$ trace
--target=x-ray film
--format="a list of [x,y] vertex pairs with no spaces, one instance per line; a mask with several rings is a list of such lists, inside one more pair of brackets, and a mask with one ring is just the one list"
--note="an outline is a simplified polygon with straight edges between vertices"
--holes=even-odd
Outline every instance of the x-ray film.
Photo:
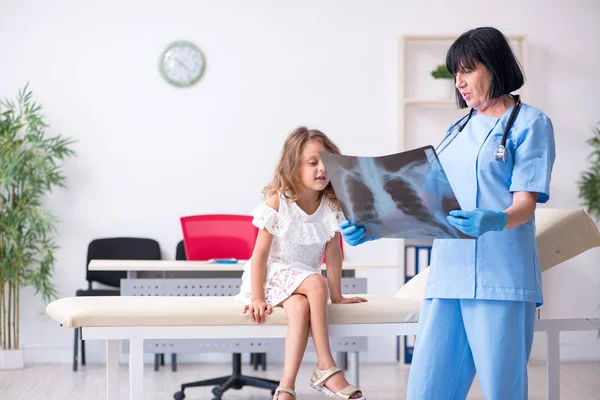
[[362,157],[338,155],[324,152],[320,153],[328,174],[344,213],[347,219],[365,228],[367,237],[380,238],[473,238],[462,233],[447,221],[448,211],[460,209],[460,206],[432,146],[427,146],[409,151],[381,157]]

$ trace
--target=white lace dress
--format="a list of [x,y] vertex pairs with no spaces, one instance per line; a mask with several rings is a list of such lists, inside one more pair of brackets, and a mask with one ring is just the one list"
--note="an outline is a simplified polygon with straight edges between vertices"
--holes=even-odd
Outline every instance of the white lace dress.
[[[320,267],[323,261],[325,245],[339,230],[339,223],[345,219],[342,212],[337,211],[330,206],[330,201],[324,197],[316,211],[310,215],[306,213],[294,202],[280,196],[279,210],[275,211],[264,203],[260,205],[252,212],[253,218],[252,223],[260,229],[265,228],[274,236],[267,263],[267,269],[264,283],[265,301],[275,307],[290,296],[307,277],[313,274],[320,274]],[[251,266],[252,260],[248,260],[244,268],[240,293],[236,297],[236,301],[245,304],[251,303]]]

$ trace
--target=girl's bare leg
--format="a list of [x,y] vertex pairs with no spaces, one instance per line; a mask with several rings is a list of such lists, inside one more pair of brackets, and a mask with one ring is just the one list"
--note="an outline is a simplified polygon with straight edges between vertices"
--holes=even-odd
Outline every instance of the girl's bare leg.
[[[329,297],[329,292],[326,280],[322,275],[314,274],[305,279],[295,292],[301,294],[305,295],[308,300],[310,311],[310,329],[317,355],[318,360],[317,365],[319,369],[324,370],[332,368],[336,366],[331,351],[329,341],[327,314],[327,304]],[[345,388],[349,384],[341,372],[330,377],[326,382],[325,386],[334,393]],[[362,396],[361,392],[357,392],[350,398],[358,398]]]
[[[280,384],[291,389],[295,390],[295,385],[296,379],[306,348],[309,330],[309,304],[306,296],[299,294],[293,294],[281,303],[288,318],[288,327],[285,345],[285,356],[283,374]],[[277,400],[293,400],[292,396],[286,393],[280,393]]]

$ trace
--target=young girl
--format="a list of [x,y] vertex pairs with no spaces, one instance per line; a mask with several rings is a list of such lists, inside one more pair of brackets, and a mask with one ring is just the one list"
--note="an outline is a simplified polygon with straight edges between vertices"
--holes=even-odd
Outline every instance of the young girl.
[[[327,320],[327,304],[329,299],[334,303],[357,303],[367,301],[363,298],[344,298],[341,293],[341,273],[342,261],[339,231],[339,224],[344,218],[318,152],[322,151],[341,154],[336,145],[320,131],[299,127],[290,134],[286,141],[271,184],[265,188],[266,201],[253,211],[253,224],[260,229],[251,260],[246,263],[239,298],[246,304],[243,309],[255,323],[263,323],[273,307],[282,306],[288,318],[288,329],[285,344],[285,356],[283,376],[274,396],[273,400],[296,400],[295,381],[306,347],[310,328],[318,359],[317,366],[312,374],[311,386],[336,400],[366,400],[361,391],[348,383],[336,365],[330,349]],[[326,255],[327,281],[321,274],[319,269]]]

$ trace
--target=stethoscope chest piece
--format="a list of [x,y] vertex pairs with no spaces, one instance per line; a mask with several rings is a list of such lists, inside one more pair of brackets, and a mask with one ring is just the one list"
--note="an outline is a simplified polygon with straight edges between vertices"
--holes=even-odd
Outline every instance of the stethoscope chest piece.
[[506,152],[505,148],[501,143],[498,148],[494,153],[494,156],[495,160],[501,160],[504,162],[506,162]]

